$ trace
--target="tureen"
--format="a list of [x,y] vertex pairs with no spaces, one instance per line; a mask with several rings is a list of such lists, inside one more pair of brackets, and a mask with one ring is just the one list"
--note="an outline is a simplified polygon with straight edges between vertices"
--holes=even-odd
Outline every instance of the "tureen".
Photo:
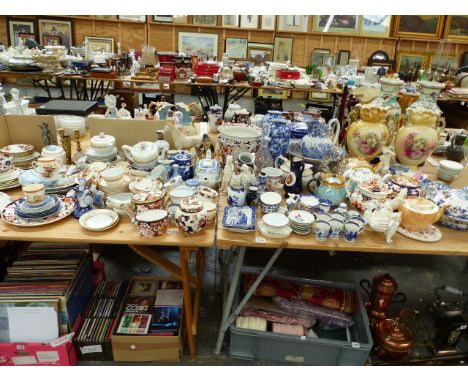
[[234,151],[243,152],[257,152],[260,146],[262,135],[261,129],[252,125],[227,123],[219,127],[220,132],[219,139],[221,150],[223,155],[223,159]]
[[376,179],[365,181],[359,184],[354,191],[349,197],[349,199],[353,206],[363,211],[363,204],[368,201],[374,199],[381,202],[384,202],[386,198],[387,198],[391,191],[388,187],[383,181]]

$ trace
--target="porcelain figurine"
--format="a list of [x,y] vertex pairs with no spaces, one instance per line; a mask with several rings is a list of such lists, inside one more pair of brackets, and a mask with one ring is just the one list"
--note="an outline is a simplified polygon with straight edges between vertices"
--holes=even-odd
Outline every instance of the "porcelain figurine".
[[224,166],[223,176],[220,188],[220,191],[226,191],[227,188],[230,183],[233,173],[234,169],[233,158],[231,155],[227,155],[226,159],[225,168]]
[[364,205],[364,218],[369,227],[373,230],[377,232],[381,232],[385,234],[387,244],[391,244],[393,240],[392,239],[395,233],[396,233],[401,221],[401,214],[398,212],[393,212],[393,209],[386,208],[381,204],[377,206],[371,202],[365,202]]
[[107,108],[105,115],[106,118],[118,118],[117,105],[117,100],[115,96],[113,95],[106,95],[104,98],[104,102]]
[[44,147],[48,146],[51,144],[52,140],[52,136],[49,129],[48,124],[47,122],[43,122],[43,123],[39,125],[39,126],[41,130],[41,136]]
[[197,135],[187,136],[182,133],[177,126],[171,125],[169,124],[164,127],[163,133],[164,139],[169,142],[170,146],[178,150],[190,149],[201,144],[203,139]]
[[[323,123],[315,119],[307,118],[305,121],[308,127],[308,134],[302,139],[301,148],[302,155],[307,158],[316,159],[324,159],[330,157],[338,139],[340,132],[340,124],[336,118],[330,120],[328,124]],[[334,131],[330,137],[330,134],[333,129],[335,125]]]
[[213,188],[217,188],[220,178],[220,165],[218,161],[212,158],[211,151],[209,148],[206,152],[206,157],[198,161],[196,166],[195,173],[196,177],[201,180],[207,179],[208,187]]
[[213,143],[210,137],[205,133],[203,135],[201,144],[195,147],[195,150],[199,159],[201,159],[205,158],[208,150],[210,150],[213,156],[215,152],[215,148]]
[[159,159],[166,159],[165,155],[170,148],[170,146],[169,142],[165,141],[164,138],[162,130],[159,130],[155,133],[157,133],[157,141],[155,142],[158,150],[158,153]]
[[380,161],[380,165],[377,169],[377,173],[381,176],[385,176],[383,175],[389,174],[390,166],[395,156],[395,153],[388,147],[383,147],[382,149],[382,153],[379,157]]
[[72,216],[78,220],[83,214],[92,210],[93,208],[93,198],[91,194],[89,189],[86,184],[87,182],[85,178],[78,178],[78,185],[73,188],[67,193],[67,197],[71,197],[75,200],[76,206]]
[[190,198],[183,199],[180,204],[175,213],[175,219],[177,226],[179,230],[187,234],[194,234],[199,232],[203,230],[207,223],[207,211],[203,204],[200,200],[195,197],[188,197]]
[[214,105],[209,108],[209,109],[207,113],[208,115],[209,132],[218,132],[218,127],[223,124],[222,113],[222,109],[219,105]]
[[96,184],[97,183],[93,182],[90,188],[90,192],[91,192],[93,198],[93,202],[96,207],[100,209],[105,208],[105,203],[104,198],[105,200],[105,195],[103,191],[97,189]]
[[121,108],[118,110],[117,114],[118,118],[125,119],[132,119],[131,113],[126,109],[126,105],[125,103],[121,103]]
[[255,182],[256,182],[256,178],[251,167],[246,164],[243,164],[240,168],[241,183],[244,188],[248,189],[251,184]]

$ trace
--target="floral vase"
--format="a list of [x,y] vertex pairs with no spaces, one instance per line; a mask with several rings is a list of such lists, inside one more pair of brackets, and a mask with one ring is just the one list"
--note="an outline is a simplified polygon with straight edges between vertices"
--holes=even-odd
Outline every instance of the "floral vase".
[[360,109],[360,119],[352,123],[347,130],[347,145],[350,155],[356,157],[362,157],[369,161],[381,154],[383,146],[387,144],[389,137],[389,129],[384,123],[388,114],[388,108],[376,105],[371,103],[371,104],[362,105]]
[[380,95],[373,103],[377,105],[385,107],[387,110],[385,118],[385,123],[389,131],[389,140],[390,146],[393,146],[393,142],[398,128],[399,121],[401,117],[401,108],[397,99],[397,95],[400,89],[404,84],[403,80],[396,78],[387,78],[383,77],[378,81],[381,85],[381,91]]
[[445,128],[445,121],[441,116],[442,112],[436,103],[437,97],[445,85],[435,82],[425,81],[421,81],[420,99],[408,107],[406,113],[405,122],[399,130],[395,138],[395,153],[400,163],[410,166],[418,166],[424,163],[426,159],[430,156],[437,146],[439,130]]

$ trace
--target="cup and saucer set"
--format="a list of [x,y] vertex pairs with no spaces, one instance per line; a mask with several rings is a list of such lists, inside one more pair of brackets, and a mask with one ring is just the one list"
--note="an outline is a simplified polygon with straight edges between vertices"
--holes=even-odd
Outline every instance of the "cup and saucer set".
[[14,188],[19,186],[20,184],[18,177],[21,175],[22,170],[14,168],[12,160],[10,157],[2,154],[0,154],[0,190],[4,190]]
[[40,154],[34,150],[34,146],[29,144],[11,144],[0,149],[0,154],[6,155],[10,157],[14,166],[14,167],[22,169],[29,169],[34,161],[39,158]]
[[2,211],[2,219],[7,223],[18,226],[28,227],[49,224],[60,220],[66,217],[72,213],[75,207],[75,203],[73,199],[53,194],[46,194],[44,184],[31,184],[23,187],[24,197],[8,204]]

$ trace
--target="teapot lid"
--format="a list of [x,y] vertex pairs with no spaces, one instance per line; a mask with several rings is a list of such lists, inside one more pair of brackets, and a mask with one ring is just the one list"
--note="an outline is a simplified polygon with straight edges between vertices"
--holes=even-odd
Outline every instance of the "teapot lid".
[[114,146],[116,141],[115,137],[110,135],[107,135],[102,132],[98,135],[93,136],[90,140],[91,145],[94,146]]
[[412,211],[422,214],[433,214],[438,212],[439,210],[439,206],[438,206],[433,202],[429,200],[422,197],[418,197],[420,198],[408,198],[404,200],[405,207],[406,207]]

